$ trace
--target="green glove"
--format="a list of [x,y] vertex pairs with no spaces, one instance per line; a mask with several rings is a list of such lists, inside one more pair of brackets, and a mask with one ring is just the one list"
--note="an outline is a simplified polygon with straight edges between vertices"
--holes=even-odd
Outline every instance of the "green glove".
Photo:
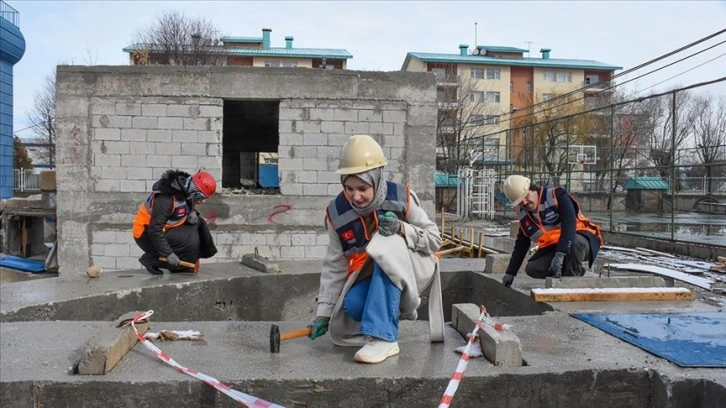
[[329,318],[323,317],[316,317],[312,323],[307,326],[311,328],[311,333],[307,336],[312,340],[313,340],[327,333],[328,329],[329,322]]
[[384,236],[389,236],[397,234],[401,230],[400,221],[396,215],[392,212],[388,211],[379,217],[379,233]]

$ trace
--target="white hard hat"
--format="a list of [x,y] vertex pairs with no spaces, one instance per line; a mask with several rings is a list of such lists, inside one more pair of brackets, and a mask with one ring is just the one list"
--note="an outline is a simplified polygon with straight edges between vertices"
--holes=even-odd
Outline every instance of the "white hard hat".
[[531,184],[530,179],[520,175],[510,175],[505,181],[503,186],[506,197],[511,201],[514,206],[518,205],[526,195],[529,190]]

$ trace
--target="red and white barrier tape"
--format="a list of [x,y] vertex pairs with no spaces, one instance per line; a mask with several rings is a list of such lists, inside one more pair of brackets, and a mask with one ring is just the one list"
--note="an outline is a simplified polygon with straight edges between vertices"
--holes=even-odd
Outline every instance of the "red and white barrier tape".
[[283,408],[285,407],[252,396],[233,389],[216,379],[207,375],[182,366],[174,360],[167,354],[146,339],[135,327],[135,323],[141,320],[146,319],[153,314],[153,309],[138,315],[131,320],[131,325],[139,341],[157,357],[177,370],[200,380],[220,391],[245,406],[251,408]]
[[478,338],[476,334],[481,329],[483,324],[489,325],[497,330],[503,330],[511,328],[511,325],[497,322],[491,319],[484,306],[481,306],[482,313],[477,320],[473,331],[469,334],[469,338],[466,346],[459,361],[455,371],[440,401],[438,408],[448,408],[453,400],[454,395],[458,388],[460,382],[467,367],[470,356],[469,352],[472,345]]

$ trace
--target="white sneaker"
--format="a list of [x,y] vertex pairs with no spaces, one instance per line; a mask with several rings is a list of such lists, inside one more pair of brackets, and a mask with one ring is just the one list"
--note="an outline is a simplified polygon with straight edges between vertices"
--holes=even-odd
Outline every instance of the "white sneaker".
[[399,354],[400,350],[397,342],[390,342],[374,338],[370,338],[365,346],[364,346],[354,355],[354,359],[359,362],[373,364],[382,362],[389,357],[394,356]]

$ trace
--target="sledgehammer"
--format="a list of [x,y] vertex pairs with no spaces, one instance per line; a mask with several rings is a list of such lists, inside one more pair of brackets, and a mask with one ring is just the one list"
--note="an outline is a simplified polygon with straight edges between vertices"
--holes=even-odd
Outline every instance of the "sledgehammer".
[[271,353],[280,353],[280,342],[286,340],[306,336],[311,333],[311,329],[312,328],[308,327],[287,332],[281,334],[278,326],[273,324],[271,327],[270,336],[270,349]]
[[[179,265],[193,270],[193,273],[196,274],[198,273],[200,264],[198,260],[194,263],[184,261],[180,261]],[[159,260],[163,262],[168,262],[168,259],[165,257],[159,257]]]

